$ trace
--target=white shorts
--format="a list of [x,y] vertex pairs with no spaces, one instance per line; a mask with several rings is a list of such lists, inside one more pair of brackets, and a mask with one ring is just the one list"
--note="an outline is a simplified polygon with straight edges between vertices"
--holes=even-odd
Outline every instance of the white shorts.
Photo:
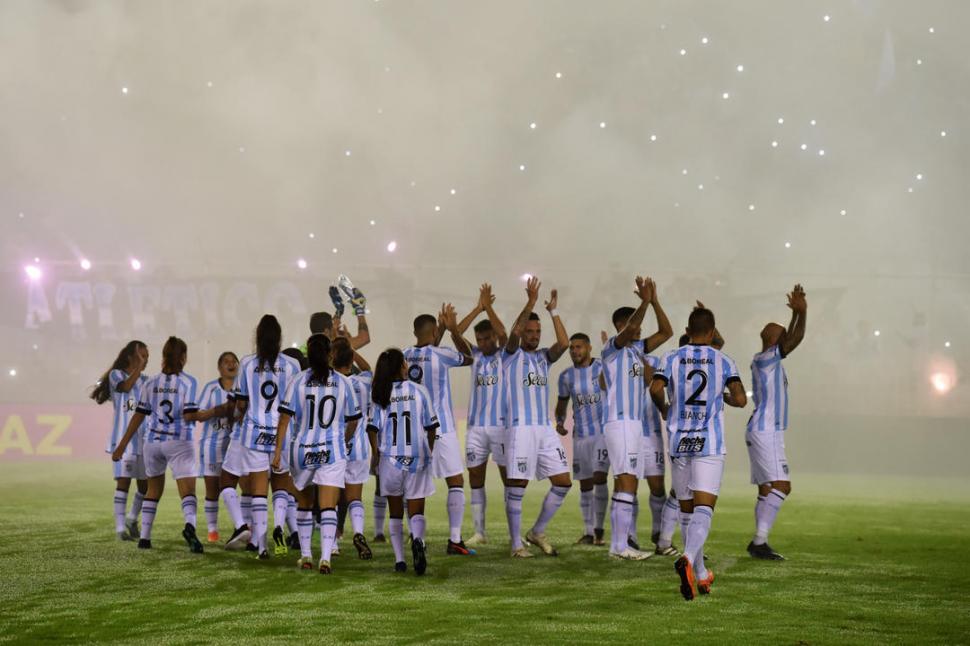
[[660,434],[651,433],[647,435],[641,435],[641,444],[642,466],[640,477],[643,478],[665,475],[665,453],[663,440]]
[[672,485],[679,500],[689,500],[693,498],[693,492],[698,491],[718,495],[721,483],[724,466],[724,455],[716,456],[682,457],[672,458]]
[[340,488],[344,488],[347,462],[344,460],[337,460],[330,464],[325,464],[313,469],[306,469],[293,472],[293,478],[294,485],[297,489],[302,491],[312,484]]
[[463,474],[464,467],[461,457],[461,449],[459,439],[456,432],[451,432],[436,438],[432,453],[431,473],[435,478],[446,478]]
[[627,420],[608,421],[604,426],[604,436],[614,477],[625,473],[640,478],[642,458],[641,452],[642,432],[642,422]]
[[356,485],[366,483],[369,478],[370,472],[370,459],[365,459],[361,460],[355,460],[347,461],[344,481],[346,485]]
[[271,458],[269,453],[246,448],[236,441],[231,441],[225,455],[222,468],[227,472],[235,476],[239,477],[258,472],[269,471]]
[[564,449],[557,433],[551,426],[519,426],[508,429],[507,459],[508,479],[539,480],[557,475],[569,473],[569,466]]
[[155,477],[164,475],[166,468],[170,468],[173,476],[177,480],[185,478],[195,478],[197,471],[196,466],[195,443],[190,440],[169,440],[158,442],[146,442],[143,452],[147,477]]
[[466,436],[466,464],[469,469],[486,463],[490,454],[497,465],[505,467],[506,463],[507,428],[498,426],[489,426],[485,427],[469,427]]
[[784,431],[757,431],[753,432],[746,432],[745,438],[750,461],[751,473],[751,483],[758,485],[776,481],[790,481],[789,468],[785,450]]
[[429,498],[435,491],[434,485],[430,468],[422,468],[413,473],[404,469],[398,468],[396,460],[390,457],[380,458],[378,468],[381,496],[402,496],[407,500]]
[[573,438],[573,475],[576,480],[586,480],[592,478],[595,473],[608,473],[610,468],[609,456],[604,435],[599,434],[594,436]]
[[132,455],[117,462],[112,462],[113,468],[113,478],[146,479],[145,464],[143,454]]

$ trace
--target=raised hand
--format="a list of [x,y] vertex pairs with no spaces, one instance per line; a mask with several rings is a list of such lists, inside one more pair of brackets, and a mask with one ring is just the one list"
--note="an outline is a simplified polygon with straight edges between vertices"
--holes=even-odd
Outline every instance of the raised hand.
[[787,295],[787,306],[796,312],[803,313],[807,310],[807,305],[806,296],[804,290],[800,284],[796,284],[792,292]]
[[601,330],[600,337],[601,341],[604,345],[608,342],[610,338],[608,334],[605,330]]
[[335,309],[335,317],[340,318],[343,314],[345,308],[340,291],[337,286],[330,286],[328,292]]
[[448,330],[453,333],[457,333],[457,315],[455,309],[451,303],[442,304],[442,309],[439,315],[439,319],[445,327]]
[[645,278],[638,276],[635,279],[636,288],[633,292],[640,297],[643,302],[652,302],[654,295],[654,286],[653,282],[649,277]]
[[495,302],[495,297],[491,291],[491,284],[485,283],[481,285],[480,291],[479,306],[484,310],[491,306]]
[[556,289],[552,289],[550,293],[550,299],[547,301],[545,301],[545,308],[551,312],[556,309],[558,302],[558,293]]
[[533,305],[538,301],[539,291],[541,284],[538,278],[533,276],[528,279],[526,286],[526,290],[529,303]]

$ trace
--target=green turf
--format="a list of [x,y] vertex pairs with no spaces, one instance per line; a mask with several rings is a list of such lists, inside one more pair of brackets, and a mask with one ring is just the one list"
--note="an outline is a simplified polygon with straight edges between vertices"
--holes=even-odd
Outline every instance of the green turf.
[[[275,643],[300,641],[388,643],[621,644],[638,642],[743,643],[965,643],[970,641],[970,516],[966,481],[866,480],[803,475],[781,515],[770,542],[790,558],[783,563],[753,561],[743,552],[752,528],[752,491],[738,474],[730,475],[717,510],[707,552],[718,577],[713,595],[688,603],[680,598],[671,560],[658,557],[642,563],[609,561],[603,548],[571,546],[579,532],[578,496],[573,490],[548,533],[562,549],[559,558],[508,559],[500,490],[491,487],[488,518],[493,542],[473,558],[445,557],[444,495],[431,499],[429,514],[430,565],[427,577],[394,575],[390,545],[376,545],[374,562],[358,562],[347,542],[331,577],[296,571],[293,557],[262,562],[213,547],[202,556],[189,554],[180,537],[181,517],[173,485],[163,499],[149,553],[114,539],[111,515],[111,485],[108,464],[49,464],[5,464],[0,479],[0,642],[109,641],[128,643]],[[547,484],[530,486],[524,518],[532,520]],[[222,533],[229,533],[223,509]]]

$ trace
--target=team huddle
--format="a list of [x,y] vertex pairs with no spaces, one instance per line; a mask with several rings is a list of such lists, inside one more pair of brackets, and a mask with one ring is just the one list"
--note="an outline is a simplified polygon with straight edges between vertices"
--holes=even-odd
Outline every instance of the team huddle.
[[[314,313],[305,349],[282,348],[282,328],[274,315],[263,315],[256,328],[254,353],[240,360],[230,351],[218,357],[219,377],[199,389],[195,378],[184,372],[188,350],[183,340],[171,336],[162,348],[162,372],[147,377],[148,346],[136,340],[126,345],[90,395],[100,404],[112,399],[115,420],[106,450],[113,458],[115,532],[149,550],[154,519],[169,469],[177,485],[185,524],[181,534],[192,552],[205,552],[197,533],[196,480],[204,478],[207,542],[219,543],[218,517],[221,500],[234,525],[225,549],[252,551],[259,560],[281,555],[299,549],[298,568],[313,570],[313,534],[319,530],[319,572],[329,574],[349,515],[353,546],[362,560],[374,554],[365,536],[364,483],[375,477],[372,542],[391,542],[397,572],[406,572],[405,544],[410,541],[412,569],[420,576],[427,570],[425,500],[434,494],[436,478],[447,485],[448,555],[467,556],[491,540],[486,527],[486,472],[490,457],[502,478],[511,557],[533,558],[532,547],[551,557],[558,553],[545,532],[577,478],[583,526],[578,545],[605,545],[607,511],[610,515],[609,556],[627,561],[672,556],[685,600],[711,591],[715,572],[705,566],[704,551],[721,483],[726,452],[723,405],[745,408],[748,398],[735,362],[723,352],[713,313],[698,301],[677,348],[655,354],[674,334],[651,278],[635,278],[636,307],[621,307],[612,314],[613,334],[601,333],[602,350],[596,359],[587,333],[568,334],[559,313],[556,289],[544,303],[553,325],[555,342],[542,347],[538,278],[528,278],[526,303],[507,333],[495,310],[491,286],[482,284],[477,304],[460,322],[452,305],[414,319],[414,345],[382,351],[373,368],[357,351],[370,341],[364,295],[343,276],[330,291],[336,314]],[[745,431],[753,483],[758,486],[754,536],[746,550],[755,558],[782,560],[766,541],[779,510],[791,489],[783,436],[788,424],[788,385],[782,361],[804,338],[807,303],[798,284],[787,297],[792,314],[788,327],[769,322],[761,332],[762,349],[751,363],[754,409]],[[472,369],[464,457],[452,407],[450,369]],[[535,521],[523,535],[522,509],[528,483],[545,478],[551,482]],[[640,479],[648,482],[652,548],[642,550],[638,529]],[[572,364],[559,375],[554,420],[550,417],[549,367],[568,352]],[[473,536],[464,541],[465,470],[470,484]],[[352,337],[340,321],[347,304],[354,309],[359,331]],[[572,405],[572,469],[562,441]],[[640,327],[652,307],[658,331],[643,338]],[[672,543],[678,524],[684,545],[682,552]],[[138,482],[131,506],[127,502],[132,478]],[[270,532],[268,494],[272,489],[273,526]],[[463,336],[474,323],[474,345]],[[447,334],[454,348],[440,345]]]

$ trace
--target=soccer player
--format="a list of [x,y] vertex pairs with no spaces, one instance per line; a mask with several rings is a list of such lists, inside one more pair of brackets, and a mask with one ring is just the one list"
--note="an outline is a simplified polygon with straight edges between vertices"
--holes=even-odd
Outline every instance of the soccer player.
[[438,422],[430,394],[423,386],[408,379],[409,367],[401,350],[391,348],[381,353],[376,365],[371,393],[373,405],[367,429],[372,453],[372,462],[376,465],[382,494],[387,500],[390,514],[389,533],[395,556],[395,572],[407,572],[404,555],[403,517],[406,503],[412,539],[413,568],[418,576],[423,575],[428,567],[424,542],[426,522],[424,514],[425,499],[435,492],[432,476],[433,453],[438,426]]
[[[683,554],[675,563],[675,568],[681,579],[680,590],[686,600],[693,600],[698,592],[709,595],[714,579],[714,572],[705,569],[703,553],[720,487],[726,451],[723,416],[723,404],[743,408],[746,404],[746,395],[734,361],[710,345],[714,339],[715,323],[714,313],[705,308],[697,308],[690,314],[687,331],[690,343],[664,355],[650,385],[650,395],[667,420],[674,485],[683,510],[691,514]],[[665,388],[669,401],[665,401]]]
[[204,512],[207,525],[207,542],[214,543],[219,542],[218,523],[219,499],[219,477],[225,452],[229,442],[232,408],[228,403],[238,372],[239,364],[238,357],[232,351],[225,351],[218,357],[217,365],[220,377],[205,384],[199,399],[200,411],[198,415],[198,421],[204,422],[202,435],[199,440],[199,454],[198,477],[204,478],[205,492]]
[[601,361],[591,356],[592,345],[587,334],[577,333],[570,336],[569,353],[574,365],[562,371],[558,381],[558,401],[556,407],[556,430],[561,435],[566,435],[565,422],[568,404],[573,402],[573,477],[580,481],[580,507],[585,529],[577,544],[603,545],[603,524],[608,503],[608,483],[609,459],[603,433],[603,402],[600,378],[602,371]]
[[292,428],[293,436],[290,441],[288,466],[293,475],[293,481],[300,494],[298,521],[301,556],[297,567],[308,570],[312,568],[311,538],[313,529],[312,510],[315,484],[317,501],[321,509],[321,559],[318,565],[320,574],[332,574],[330,559],[336,538],[337,515],[336,504],[344,484],[347,461],[347,445],[351,443],[362,414],[352,384],[348,378],[330,367],[331,346],[326,335],[317,334],[310,337],[307,342],[309,368],[290,380],[278,407],[279,417],[271,465],[274,470],[281,470],[283,465],[282,454],[286,436]]
[[538,299],[541,284],[535,276],[527,280],[527,303],[517,318],[506,346],[503,364],[506,398],[506,419],[508,426],[506,507],[513,558],[529,558],[533,554],[522,544],[521,533],[522,502],[529,480],[549,478],[551,487],[544,499],[539,517],[526,536],[527,541],[539,547],[547,555],[555,557],[558,553],[548,540],[545,530],[566,496],[572,484],[566,454],[549,418],[548,381],[549,366],[559,359],[569,346],[568,336],[557,309],[557,292],[554,288],[545,306],[552,318],[557,340],[550,348],[540,348],[541,326],[538,315],[533,311]]
[[454,309],[449,303],[442,307],[439,317],[450,333],[456,350],[435,347],[437,320],[431,314],[423,314],[415,318],[413,328],[416,344],[404,349],[403,353],[408,366],[408,376],[411,381],[425,386],[431,397],[439,424],[437,437],[433,445],[432,472],[435,477],[444,478],[448,487],[447,507],[449,519],[450,533],[446,554],[463,555],[474,554],[465,545],[461,535],[465,503],[462,455],[452,408],[449,368],[472,365],[471,349],[458,330]]
[[[104,450],[112,454],[126,430],[139,400],[141,389],[148,377],[142,374],[147,365],[149,354],[147,346],[142,341],[132,340],[122,349],[107,372],[101,376],[90,396],[99,406],[111,399],[113,406],[113,418],[112,431]],[[122,460],[113,462],[113,477],[115,481],[114,503],[115,531],[120,540],[137,540],[139,533],[137,522],[147,488],[142,452],[143,434],[141,432],[128,449]],[[138,481],[130,511],[126,515],[125,511],[132,477]]]
[[[672,336],[672,328],[656,296],[656,288],[652,279],[637,276],[635,293],[642,300],[637,308],[623,307],[613,312],[612,321],[618,334],[607,341],[602,351],[603,379],[606,394],[604,435],[614,477],[614,489],[611,522],[612,527],[610,556],[620,559],[643,560],[653,555],[629,544],[634,522],[634,508],[639,477],[646,472],[651,480],[651,508],[658,516],[666,500],[663,484],[663,452],[661,444],[659,470],[655,458],[650,469],[644,470],[644,447],[643,424],[645,383],[644,376],[646,356]],[[659,330],[646,339],[641,339],[641,325],[647,309],[653,304]],[[654,510],[658,490],[661,505]]]
[[[365,509],[361,500],[363,485],[368,480],[371,464],[369,442],[365,423],[358,425],[353,438],[348,445],[347,462],[345,474],[344,491],[353,533],[353,543],[358,552],[359,558],[366,560],[372,558],[372,552],[363,534],[364,530]],[[332,361],[335,371],[349,378],[364,418],[368,420],[371,384],[373,377],[368,363],[352,349],[349,340],[343,337],[339,337],[331,343]],[[350,374],[355,363],[360,371],[355,375]]]
[[[240,365],[234,398],[237,414],[244,415],[238,434],[233,435],[226,453],[220,478],[221,496],[233,520],[235,531],[226,544],[226,549],[238,549],[247,544],[253,534],[257,555],[261,560],[270,558],[266,550],[266,534],[268,522],[267,496],[271,454],[275,447],[278,422],[277,399],[285,390],[290,380],[301,371],[297,361],[281,353],[282,330],[275,316],[267,314],[262,317],[256,329],[256,353],[244,357]],[[235,488],[238,478],[247,473],[251,479],[253,531],[243,520]]]
[[801,285],[796,285],[788,297],[788,306],[793,312],[787,329],[776,323],[768,323],[761,332],[762,351],[754,356],[751,366],[754,410],[746,428],[746,440],[751,468],[751,482],[759,487],[755,511],[756,533],[746,549],[752,557],[769,560],[784,560],[783,556],[774,551],[767,543],[767,538],[780,508],[791,490],[789,468],[785,452],[784,434],[788,426],[788,381],[782,362],[802,341],[805,333],[807,306],[805,293]]
[[144,451],[145,468],[148,479],[148,487],[142,510],[142,523],[138,548],[150,550],[152,526],[164,487],[166,468],[170,468],[178,489],[185,524],[182,535],[192,553],[203,553],[203,547],[196,534],[197,500],[195,495],[197,471],[193,433],[195,423],[198,419],[197,380],[183,371],[187,358],[187,347],[184,341],[176,337],[169,337],[162,349],[162,372],[148,379],[142,388],[135,414],[131,418],[125,434],[118,443],[112,455],[113,461],[120,461],[124,456],[128,445],[147,417]]
[[[651,491],[650,504],[652,519],[652,528],[651,539],[655,546],[654,554],[664,556],[679,556],[679,550],[673,546],[673,535],[676,529],[681,512],[675,490],[672,487],[668,495],[664,487],[664,476],[666,469],[666,452],[664,448],[664,424],[661,412],[650,397],[649,391],[644,389],[644,406],[642,422],[643,434],[643,442],[641,446],[643,457],[641,479],[646,480]],[[651,353],[644,357],[647,368],[645,375],[648,385],[653,374],[660,368],[660,359]],[[631,539],[636,543],[637,506],[635,504]]]
[[472,351],[472,380],[467,423],[466,446],[466,462],[471,490],[471,507],[475,533],[467,543],[471,545],[488,543],[485,525],[487,499],[485,486],[488,458],[490,454],[497,465],[504,485],[506,478],[505,448],[507,443],[502,392],[502,348],[508,340],[505,328],[493,308],[495,298],[488,283],[481,285],[479,299],[473,309],[458,325],[459,333],[463,334],[474,320],[484,312],[488,318],[474,325],[476,344]]

